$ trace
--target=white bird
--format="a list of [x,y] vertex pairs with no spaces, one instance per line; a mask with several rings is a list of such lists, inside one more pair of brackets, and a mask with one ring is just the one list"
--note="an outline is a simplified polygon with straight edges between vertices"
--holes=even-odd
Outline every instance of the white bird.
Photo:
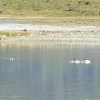
[[13,58],[10,58],[10,61],[13,61]]
[[0,57],[0,59],[12,61],[15,60],[25,59],[27,58],[14,58],[12,57],[8,58],[10,57],[4,58],[6,57]]
[[83,61],[80,62],[86,64],[90,64],[92,62],[89,60],[85,60],[85,57]]
[[70,63],[75,64],[81,63],[80,62],[80,60],[75,60],[75,58],[72,58],[74,59],[70,61]]

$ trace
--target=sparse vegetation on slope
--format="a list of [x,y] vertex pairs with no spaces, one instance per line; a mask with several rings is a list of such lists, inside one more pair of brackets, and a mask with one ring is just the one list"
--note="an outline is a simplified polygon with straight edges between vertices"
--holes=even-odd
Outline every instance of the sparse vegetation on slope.
[[0,0],[0,15],[12,15],[17,16],[15,15],[24,16],[38,16],[49,17],[47,16],[54,17],[60,17],[77,16],[100,16],[100,4],[99,0]]

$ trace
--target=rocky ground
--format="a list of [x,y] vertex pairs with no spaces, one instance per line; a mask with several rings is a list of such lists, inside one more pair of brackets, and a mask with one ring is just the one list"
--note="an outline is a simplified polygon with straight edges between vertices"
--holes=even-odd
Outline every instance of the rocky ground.
[[[100,40],[100,27],[99,23],[100,21],[96,20],[85,20],[87,21],[81,20],[82,21],[78,20],[53,20],[55,21],[49,20],[50,21],[46,20],[37,20],[33,21],[29,21],[24,23],[10,24],[0,24],[0,32],[4,32],[6,34],[1,34],[0,37],[1,41],[48,41],[74,41],[95,42],[99,42]],[[7,36],[8,35],[10,36]]]

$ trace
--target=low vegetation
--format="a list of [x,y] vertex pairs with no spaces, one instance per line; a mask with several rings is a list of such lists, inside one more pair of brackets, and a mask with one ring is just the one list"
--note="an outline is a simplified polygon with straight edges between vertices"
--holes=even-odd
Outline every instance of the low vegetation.
[[1,30],[0,34],[0,38],[13,37],[25,36],[25,37],[29,35],[29,33],[27,32],[2,32]]
[[42,17],[61,17],[78,16],[100,16],[100,1],[98,0],[0,0],[0,15],[4,15],[21,16],[25,16]]

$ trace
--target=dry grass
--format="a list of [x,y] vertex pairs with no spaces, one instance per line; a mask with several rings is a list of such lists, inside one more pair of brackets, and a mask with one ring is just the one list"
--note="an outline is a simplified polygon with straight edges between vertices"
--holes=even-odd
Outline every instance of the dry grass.
[[3,15],[21,16],[23,17],[26,16],[43,17],[62,17],[79,16],[100,16],[100,1],[98,0],[23,0],[25,1],[21,0],[0,0],[0,14]]
[[77,19],[52,19],[54,20],[50,19],[46,19],[44,20],[42,19],[34,20],[29,23],[34,24],[40,25],[47,24],[50,25],[48,24],[53,25],[70,25],[68,26],[73,25],[88,25],[92,26],[90,25],[100,26],[100,19],[79,19],[75,18]]

